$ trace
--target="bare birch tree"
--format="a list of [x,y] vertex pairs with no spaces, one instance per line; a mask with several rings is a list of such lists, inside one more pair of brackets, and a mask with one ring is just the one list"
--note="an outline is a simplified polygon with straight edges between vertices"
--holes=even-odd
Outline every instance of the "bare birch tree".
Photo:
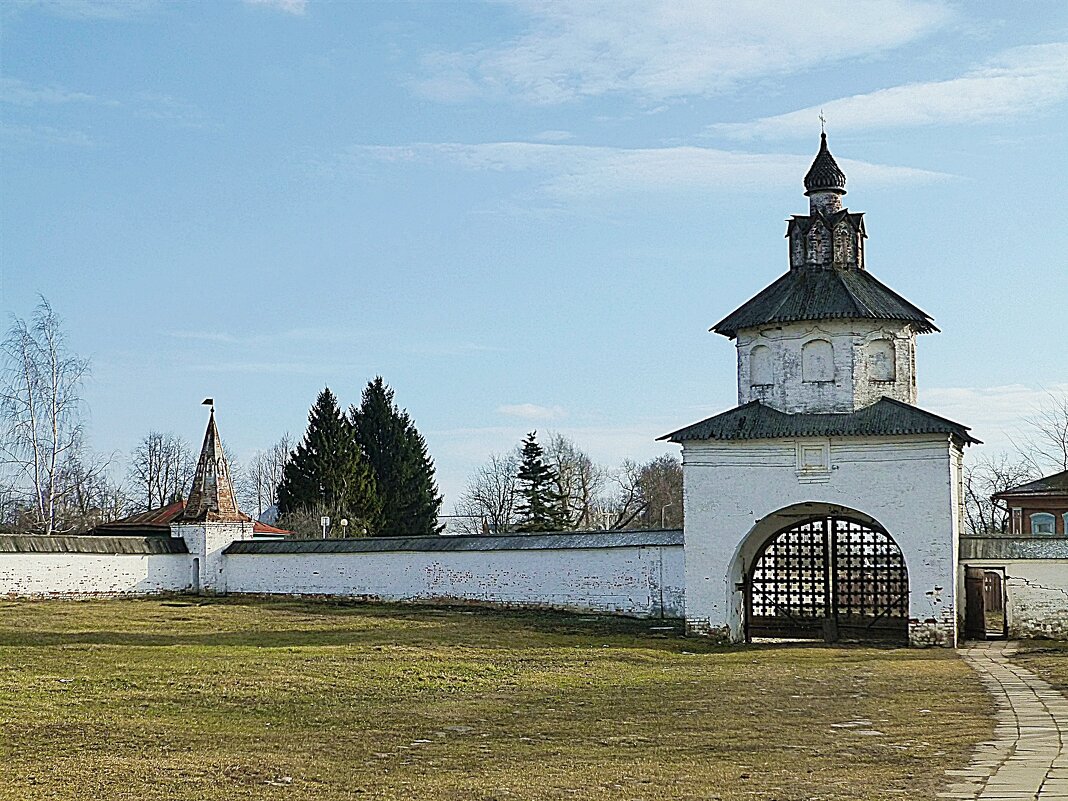
[[475,535],[482,534],[504,534],[511,531],[516,522],[516,475],[519,465],[518,450],[505,454],[492,454],[487,463],[480,467],[470,479],[455,508],[455,513],[463,518],[457,525],[464,533]]
[[77,474],[81,479],[101,474],[107,465],[92,463],[87,454],[84,441],[82,385],[89,372],[89,362],[70,352],[60,319],[45,298],[41,297],[30,321],[15,317],[2,346],[3,372],[0,387],[0,443],[8,494],[20,504],[27,527],[34,532],[50,535],[65,530],[68,525],[61,520],[64,508],[78,484],[71,479]]
[[290,436],[287,432],[278,443],[268,449],[257,452],[251,459],[245,472],[250,508],[255,507],[257,519],[271,506],[277,504],[277,491],[282,478],[283,471],[294,446]]
[[195,466],[190,446],[180,437],[174,434],[152,431],[139,443],[132,453],[128,472],[134,506],[142,510],[161,508],[178,499],[190,484]]

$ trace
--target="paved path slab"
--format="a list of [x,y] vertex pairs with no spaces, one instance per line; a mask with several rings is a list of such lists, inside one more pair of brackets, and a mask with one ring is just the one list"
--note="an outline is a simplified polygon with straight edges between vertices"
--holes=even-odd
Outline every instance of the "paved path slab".
[[1008,658],[1016,650],[1013,643],[998,641],[970,644],[962,652],[964,658],[977,673],[997,704],[997,721],[994,740],[978,745],[972,764],[967,769],[949,772],[959,779],[948,791],[939,794],[942,798],[990,801],[1068,801],[1068,699],[1032,672],[1011,663]]

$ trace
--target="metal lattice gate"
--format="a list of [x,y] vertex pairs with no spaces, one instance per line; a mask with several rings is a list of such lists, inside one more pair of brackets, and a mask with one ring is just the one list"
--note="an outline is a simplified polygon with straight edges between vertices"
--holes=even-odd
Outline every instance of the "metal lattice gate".
[[908,576],[902,553],[889,534],[877,526],[844,517],[827,516],[809,519],[784,528],[770,538],[756,558],[746,580],[746,638],[787,638],[908,642]]

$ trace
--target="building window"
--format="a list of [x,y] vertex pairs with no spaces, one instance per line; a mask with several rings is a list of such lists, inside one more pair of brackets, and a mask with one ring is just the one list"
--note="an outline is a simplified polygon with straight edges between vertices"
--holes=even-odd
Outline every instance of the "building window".
[[807,382],[830,382],[834,380],[834,356],[831,342],[821,339],[817,339],[804,344],[802,348],[802,381]]
[[868,365],[869,377],[870,381],[891,382],[896,380],[895,349],[893,342],[888,339],[877,339],[868,344]]
[[1011,534],[1015,535],[1019,535],[1023,534],[1022,527],[1022,508],[1014,507],[1011,511],[1012,520],[1011,525]]
[[1031,525],[1031,533],[1034,535],[1051,535],[1055,533],[1055,516],[1050,513],[1037,513],[1030,515]]
[[757,345],[750,350],[750,382],[752,386],[763,386],[774,384],[771,360],[771,349],[764,345]]

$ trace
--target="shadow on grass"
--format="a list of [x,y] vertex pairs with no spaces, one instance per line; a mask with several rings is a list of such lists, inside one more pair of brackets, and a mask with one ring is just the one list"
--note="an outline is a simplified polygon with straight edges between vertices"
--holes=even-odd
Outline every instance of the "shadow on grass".
[[[344,646],[422,648],[450,646],[476,650],[519,649],[533,651],[571,647],[655,650],[679,654],[693,654],[810,649],[894,648],[888,645],[844,643],[829,646],[819,640],[746,644],[727,644],[711,639],[684,636],[683,620],[639,619],[548,610],[518,610],[469,605],[387,604],[350,599],[261,596],[231,596],[212,598],[179,595],[162,598],[90,600],[85,604],[101,604],[112,608],[126,604],[153,605],[165,616],[173,610],[174,618],[159,620],[160,631],[126,631],[119,629],[69,631],[17,629],[0,632],[0,647],[47,647],[81,645],[137,647],[209,647],[290,648]],[[253,626],[238,631],[210,630],[181,631],[182,624],[191,622],[198,627],[215,622],[226,628],[226,608],[252,609],[261,614]],[[324,628],[306,627],[281,628],[272,626],[273,618],[283,627],[287,618],[331,618]],[[0,605],[0,609],[31,609],[40,602],[18,601]],[[198,613],[197,619],[184,615]]]

